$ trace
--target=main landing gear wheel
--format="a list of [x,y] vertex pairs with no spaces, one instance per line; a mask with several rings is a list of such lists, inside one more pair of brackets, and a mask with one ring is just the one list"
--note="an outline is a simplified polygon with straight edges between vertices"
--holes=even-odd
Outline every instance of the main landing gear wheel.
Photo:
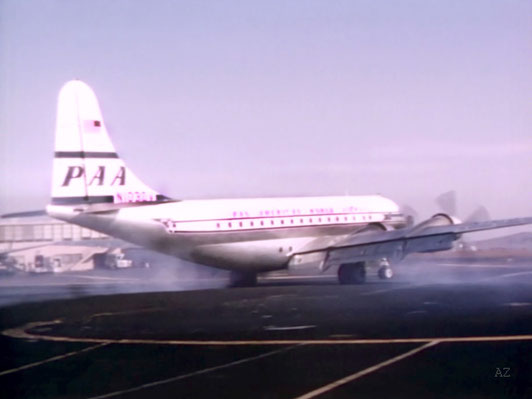
[[382,267],[378,270],[378,274],[379,278],[384,280],[391,279],[393,276],[393,270],[389,267]]
[[366,280],[366,270],[364,262],[356,262],[358,263],[343,264],[339,266],[338,273],[338,279],[341,284],[363,284]]
[[232,271],[230,274],[230,287],[251,287],[256,285],[257,281],[257,273],[242,272]]

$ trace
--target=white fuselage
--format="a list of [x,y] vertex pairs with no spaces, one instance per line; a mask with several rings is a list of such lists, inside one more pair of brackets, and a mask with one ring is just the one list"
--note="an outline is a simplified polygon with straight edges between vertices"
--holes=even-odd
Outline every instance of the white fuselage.
[[336,197],[313,197],[201,200],[171,202],[158,204],[133,206],[111,211],[96,212],[75,210],[77,208],[51,205],[47,209],[51,216],[108,234],[136,244],[184,259],[225,269],[256,272],[285,268],[292,252],[300,251],[317,239],[338,238],[355,233],[372,222],[392,227],[404,225],[404,220],[400,217],[398,206],[392,201],[381,196],[340,196]]

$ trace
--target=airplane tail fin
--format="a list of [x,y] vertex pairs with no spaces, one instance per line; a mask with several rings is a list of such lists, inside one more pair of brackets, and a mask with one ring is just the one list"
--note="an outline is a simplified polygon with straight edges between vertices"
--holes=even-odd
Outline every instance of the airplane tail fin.
[[64,84],[60,92],[58,102],[53,170],[52,193],[51,205],[77,205],[81,204],[150,202],[163,201],[168,199],[146,185],[133,174],[118,155],[109,137],[96,96],[89,86],[77,79]]

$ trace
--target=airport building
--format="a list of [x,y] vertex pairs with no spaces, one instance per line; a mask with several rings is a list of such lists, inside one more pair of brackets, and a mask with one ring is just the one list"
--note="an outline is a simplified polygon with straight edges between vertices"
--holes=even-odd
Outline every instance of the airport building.
[[0,219],[0,252],[1,256],[0,261],[4,267],[8,266],[21,271],[36,272],[52,271],[57,272],[72,270],[87,270],[95,267],[94,254],[106,254],[118,250],[119,248],[111,248],[106,244],[111,242],[109,237],[101,233],[57,220],[44,216],[37,217],[17,217]]
[[9,218],[0,219],[0,244],[3,248],[6,244],[15,245],[19,243],[31,243],[61,241],[72,241],[108,238],[104,234],[75,225],[70,224],[44,216],[37,217]]
[[6,217],[0,218],[0,273],[8,271],[18,271],[31,273],[81,271],[97,268],[114,269],[163,265],[171,267],[179,275],[196,277],[209,276],[214,273],[212,269],[181,261],[176,258],[133,245],[98,232],[51,218],[47,216],[36,216],[34,217]]

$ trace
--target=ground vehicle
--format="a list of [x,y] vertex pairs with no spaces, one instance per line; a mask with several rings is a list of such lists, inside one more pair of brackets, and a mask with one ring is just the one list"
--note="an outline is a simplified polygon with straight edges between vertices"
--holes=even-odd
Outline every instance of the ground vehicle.
[[130,267],[134,264],[133,263],[130,259],[126,259],[124,254],[123,253],[120,253],[116,254],[108,254],[106,259],[106,263],[110,269],[122,268],[126,268]]
[[133,266],[133,261],[126,258],[124,253],[121,252],[117,253],[101,253],[93,255],[94,267],[96,268],[115,269],[124,268],[128,268]]

